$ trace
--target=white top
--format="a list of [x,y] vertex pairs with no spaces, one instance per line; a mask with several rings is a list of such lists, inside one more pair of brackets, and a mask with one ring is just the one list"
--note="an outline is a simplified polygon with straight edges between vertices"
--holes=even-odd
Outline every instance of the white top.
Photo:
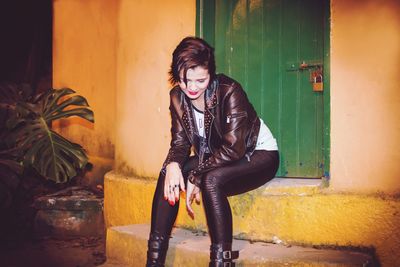
[[[270,130],[261,118],[259,118],[260,120],[260,128],[257,140],[257,144],[255,150],[266,150],[271,151],[278,150],[278,148],[276,140],[273,136]],[[198,133],[201,137],[205,137],[204,128],[204,113],[199,111],[198,110],[194,108],[194,110],[193,108],[196,125],[197,125]]]
[[204,113],[197,110],[198,109],[193,108],[194,114],[195,119],[198,131],[198,133],[201,137],[205,137],[204,128]]
[[259,118],[260,120],[260,128],[257,140],[256,150],[266,150],[271,151],[278,150],[278,146],[276,140],[273,136],[270,130],[261,118]]

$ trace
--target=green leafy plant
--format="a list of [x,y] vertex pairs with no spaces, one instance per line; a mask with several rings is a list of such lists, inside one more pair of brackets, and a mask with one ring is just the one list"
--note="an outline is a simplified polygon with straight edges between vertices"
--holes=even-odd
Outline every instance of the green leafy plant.
[[16,103],[27,101],[32,94],[31,87],[25,84],[16,85],[14,84],[4,83],[0,85],[0,210],[4,212],[4,210],[10,207],[17,190],[21,183],[21,177],[23,173],[23,168],[22,163],[19,159],[21,154],[17,147],[10,142],[8,144],[6,141],[11,135],[6,126],[8,119],[14,115],[16,107]]
[[20,163],[24,169],[28,168],[32,168],[40,175],[57,183],[62,183],[66,182],[77,175],[78,171],[84,169],[88,162],[87,156],[83,148],[78,144],[71,142],[56,132],[51,129],[51,125],[56,120],[73,116],[77,116],[94,123],[93,111],[89,107],[87,100],[83,97],[75,94],[75,91],[69,88],[57,89],[50,89],[45,92],[38,95],[29,97],[25,96],[21,87],[7,85],[7,92],[13,91],[13,93],[9,93],[6,101],[1,101],[0,106],[3,111],[7,111],[8,117],[5,121],[7,131],[3,134],[4,138],[4,142],[3,146],[16,152],[16,161]]

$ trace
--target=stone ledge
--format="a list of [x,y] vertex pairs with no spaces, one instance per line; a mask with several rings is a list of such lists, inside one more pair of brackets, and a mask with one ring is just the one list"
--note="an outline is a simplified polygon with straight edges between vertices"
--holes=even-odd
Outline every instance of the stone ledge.
[[[265,193],[265,187],[237,196],[230,198],[233,217],[233,228],[235,236],[243,239],[271,242],[275,240],[280,240],[286,244],[298,244],[310,246],[359,247],[375,251],[383,267],[400,266],[400,224],[400,199],[388,199],[377,196],[357,194],[343,194],[331,192],[314,185],[314,193],[310,194],[297,193],[283,194],[273,194]],[[122,225],[150,223],[151,205],[155,187],[155,180],[144,180],[119,175],[113,172],[106,174],[105,185],[105,216],[108,227]],[[186,213],[185,204],[181,200],[176,226],[203,231],[207,230],[206,222],[202,206],[194,205],[195,215],[195,220],[191,220]],[[278,185],[274,190],[281,190]]]
[[[236,261],[239,266],[326,266],[371,266],[372,257],[363,253],[348,251],[341,251],[329,249],[322,249],[308,248],[296,246],[286,246],[260,242],[251,243],[243,240],[234,240],[232,249],[240,251],[240,258]],[[150,229],[149,225],[142,224],[138,225],[120,226],[109,228],[107,234],[107,260],[114,263],[118,262],[127,266],[144,266],[146,255],[148,234]],[[175,227],[170,242],[170,247],[167,255],[166,266],[208,266],[210,240],[208,236]]]
[[306,178],[302,179],[290,178],[275,178],[265,184],[262,188],[264,197],[265,196],[292,195],[297,195],[301,196],[312,195],[320,192],[323,186],[322,179],[316,179]]
[[70,187],[52,194],[47,195],[37,198],[34,203],[34,208],[42,210],[52,210],[83,211],[81,210],[88,211],[86,210],[103,211],[103,199],[97,196],[93,193],[84,189],[84,188],[77,186],[73,187]]

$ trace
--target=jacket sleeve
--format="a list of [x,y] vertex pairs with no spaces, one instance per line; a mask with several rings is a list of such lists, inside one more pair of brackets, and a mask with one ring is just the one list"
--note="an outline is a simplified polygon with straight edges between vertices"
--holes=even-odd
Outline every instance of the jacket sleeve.
[[217,149],[213,151],[212,155],[195,169],[190,172],[188,179],[197,186],[201,185],[202,174],[240,159],[243,158],[246,152],[246,134],[248,129],[247,110],[249,103],[245,93],[238,83],[234,83],[232,90],[226,97],[221,104],[224,105],[224,112],[221,123],[223,124],[222,145]]
[[187,160],[190,153],[190,149],[191,145],[184,129],[182,126],[181,122],[175,108],[173,98],[174,97],[171,92],[170,101],[170,108],[169,106],[171,117],[171,139],[169,151],[162,167],[162,171],[165,175],[166,167],[170,162],[177,162],[182,169],[183,163]]

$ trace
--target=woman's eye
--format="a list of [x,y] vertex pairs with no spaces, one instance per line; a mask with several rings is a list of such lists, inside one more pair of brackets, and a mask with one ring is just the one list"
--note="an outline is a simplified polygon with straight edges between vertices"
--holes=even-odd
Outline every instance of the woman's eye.
[[206,80],[198,80],[198,82],[202,83]]

